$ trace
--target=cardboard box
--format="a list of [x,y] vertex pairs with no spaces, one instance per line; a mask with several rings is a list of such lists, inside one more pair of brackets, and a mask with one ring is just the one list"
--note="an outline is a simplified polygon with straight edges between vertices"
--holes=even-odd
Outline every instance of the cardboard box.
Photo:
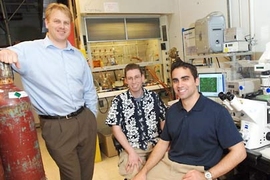
[[98,131],[98,134],[100,146],[101,152],[105,154],[108,157],[112,157],[118,155],[118,152],[117,152],[113,143],[112,136],[111,128],[109,126],[108,128],[104,128]]

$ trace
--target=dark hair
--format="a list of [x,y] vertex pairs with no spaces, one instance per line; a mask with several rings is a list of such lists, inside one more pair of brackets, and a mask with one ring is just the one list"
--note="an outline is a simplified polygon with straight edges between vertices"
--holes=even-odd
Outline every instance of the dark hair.
[[189,63],[182,61],[174,61],[171,66],[171,73],[172,73],[174,69],[179,68],[190,69],[191,72],[195,80],[198,76],[198,74],[196,66],[193,65]]
[[128,64],[127,64],[124,70],[125,76],[126,78],[126,75],[127,71],[135,69],[138,69],[142,75],[143,73],[143,72],[141,68],[138,64],[132,63]]

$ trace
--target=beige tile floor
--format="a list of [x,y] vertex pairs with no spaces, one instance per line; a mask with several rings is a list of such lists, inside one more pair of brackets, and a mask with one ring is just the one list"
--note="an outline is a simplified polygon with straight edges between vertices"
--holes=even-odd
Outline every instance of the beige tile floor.
[[[124,178],[119,175],[118,172],[117,161],[118,163],[118,158],[117,156],[110,158],[109,158],[102,154],[102,161],[95,164],[95,168],[94,173],[93,180],[123,180]],[[48,153],[47,148],[46,150],[45,144],[41,136],[39,127],[37,129],[38,136],[41,152],[42,158],[46,176],[48,180],[60,180],[58,168]]]

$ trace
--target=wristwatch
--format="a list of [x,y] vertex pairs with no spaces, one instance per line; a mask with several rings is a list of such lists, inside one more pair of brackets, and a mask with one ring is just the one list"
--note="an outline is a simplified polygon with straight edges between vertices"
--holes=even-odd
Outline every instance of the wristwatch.
[[212,175],[209,171],[205,171],[205,173],[204,174],[206,179],[208,180],[212,180]]

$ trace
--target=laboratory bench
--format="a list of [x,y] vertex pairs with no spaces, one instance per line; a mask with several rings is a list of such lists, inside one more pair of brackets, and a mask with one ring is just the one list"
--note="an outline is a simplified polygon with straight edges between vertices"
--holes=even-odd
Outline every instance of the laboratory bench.
[[262,155],[260,152],[263,148],[270,148],[270,145],[269,145],[262,148],[251,150],[247,149],[247,156],[245,160],[238,165],[235,169],[236,174],[232,177],[234,178],[229,178],[227,179],[234,180],[270,180],[270,159],[263,156]]
[[[127,88],[125,89],[118,90],[106,91],[108,90],[104,91],[99,91],[98,94],[98,98],[102,98],[113,97],[118,95],[127,90]],[[163,86],[159,84],[154,84],[156,85],[152,85],[144,86],[144,87],[149,90],[157,90],[165,88]]]
[[213,58],[223,57],[227,57],[231,58],[232,63],[233,62],[236,62],[237,58],[237,57],[244,56],[251,56],[252,54],[251,50],[246,52],[239,52],[223,53],[216,53],[204,54],[189,56],[185,56],[185,59],[190,61],[192,64],[195,59],[207,58],[211,58],[215,57]]

